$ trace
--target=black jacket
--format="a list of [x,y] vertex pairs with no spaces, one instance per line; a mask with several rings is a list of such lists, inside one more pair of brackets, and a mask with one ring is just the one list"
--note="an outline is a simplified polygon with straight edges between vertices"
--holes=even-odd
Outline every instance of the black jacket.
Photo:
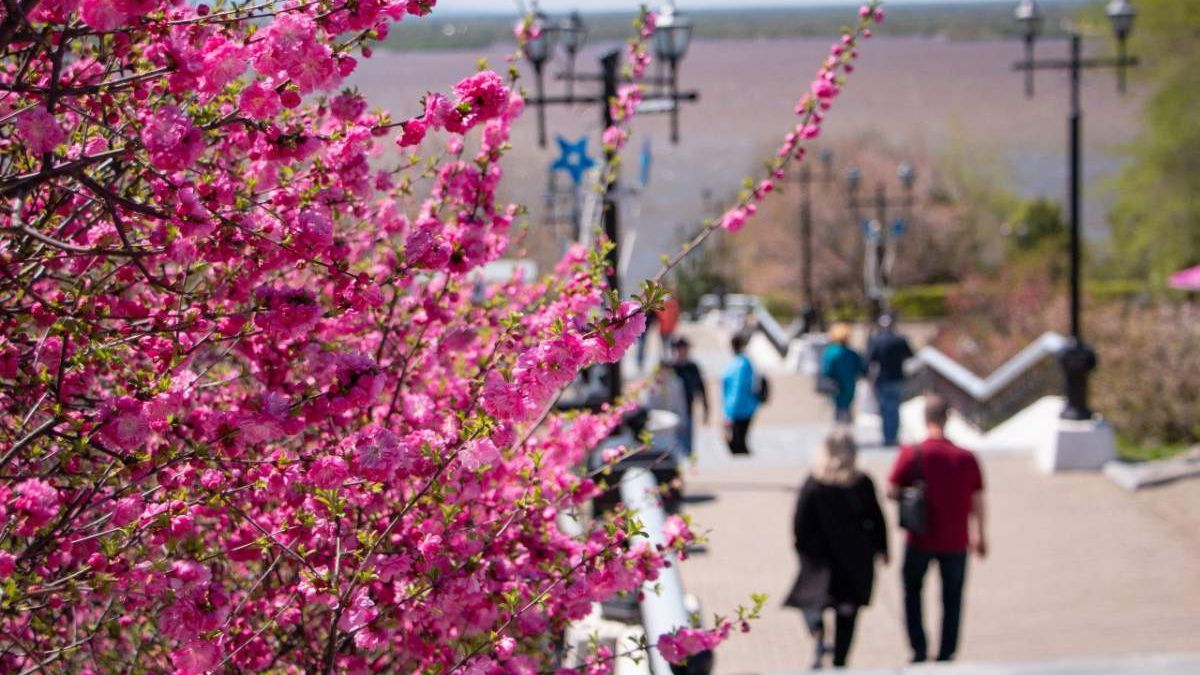
[[898,382],[904,380],[903,363],[914,356],[914,354],[906,338],[890,329],[885,329],[870,339],[867,352],[867,360],[869,365],[875,365],[877,369],[875,373],[874,382]]
[[821,483],[810,477],[806,480],[799,495],[793,523],[794,544],[801,561],[801,570],[785,605],[803,609],[816,609],[846,603],[862,606],[869,604],[873,589],[875,556],[888,553],[886,526],[872,479],[864,474],[860,474],[848,487]]

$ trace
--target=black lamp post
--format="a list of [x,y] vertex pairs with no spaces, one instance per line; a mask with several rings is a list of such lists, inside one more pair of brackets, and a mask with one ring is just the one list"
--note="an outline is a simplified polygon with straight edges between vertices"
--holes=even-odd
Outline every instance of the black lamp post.
[[[544,92],[544,67],[552,55],[556,39],[557,27],[547,20],[547,15],[536,10],[533,16],[530,34],[523,47],[523,53],[534,69],[536,94],[538,99],[542,99]],[[537,106],[538,126],[538,138],[539,146],[545,147],[546,143],[545,126],[545,111],[544,106]]]
[[[619,84],[624,81],[620,74],[621,48],[606,50],[600,58],[600,74],[579,74],[575,72],[574,59],[586,40],[587,30],[581,16],[575,12],[562,22],[552,24],[544,14],[535,10],[533,18],[533,36],[525,41],[523,52],[535,71],[536,96],[526,101],[537,108],[539,146],[546,146],[545,107],[552,105],[590,104],[599,106],[603,128],[607,129],[614,124],[611,102],[617,98]],[[651,112],[669,112],[672,116],[672,142],[678,143],[678,108],[681,101],[698,101],[699,95],[696,91],[678,92],[674,75],[690,41],[691,23],[676,13],[672,1],[661,14],[672,17],[666,28],[660,18],[655,38],[656,52],[670,63],[672,76],[667,94],[657,92],[644,95],[639,115]],[[602,209],[602,217],[605,237],[613,244],[607,256],[606,283],[610,291],[620,294],[619,263],[619,185],[616,149],[605,146],[605,165],[611,173],[605,187]],[[559,37],[569,57],[568,70],[558,77],[568,82],[566,96],[546,96],[544,90],[543,73],[545,66],[553,56],[553,46]],[[615,401],[622,392],[620,363],[609,365],[607,380],[610,401]],[[602,90],[597,94],[576,96],[573,85],[575,81],[599,82]],[[657,110],[655,104],[666,106]]]
[[1088,376],[1098,363],[1095,353],[1084,341],[1082,332],[1080,291],[1081,283],[1081,121],[1081,75],[1085,68],[1116,68],[1118,76],[1118,90],[1124,92],[1126,67],[1137,65],[1137,59],[1126,55],[1126,43],[1137,14],[1129,0],[1111,0],[1105,9],[1118,44],[1118,56],[1114,58],[1082,58],[1082,38],[1075,30],[1069,33],[1070,55],[1068,59],[1034,60],[1033,45],[1038,36],[1042,17],[1035,0],[1022,0],[1016,8],[1015,17],[1023,29],[1027,57],[1012,67],[1026,72],[1026,96],[1033,94],[1033,71],[1044,69],[1068,70],[1070,75],[1069,148],[1068,154],[1069,177],[1070,273],[1070,344],[1058,355],[1064,371],[1067,403],[1062,413],[1064,420],[1089,420],[1094,416],[1088,405]]
[[[895,253],[894,234],[888,220],[888,209],[900,207],[911,220],[911,211],[914,203],[915,170],[909,162],[902,162],[897,169],[897,177],[904,193],[900,199],[889,199],[884,181],[878,181],[872,204],[875,208],[875,216],[864,223],[868,247],[864,265],[864,282],[871,305],[872,318],[875,323],[887,308],[890,286],[890,270]],[[849,206],[857,222],[863,222],[860,213],[864,205],[859,196],[862,183],[862,171],[856,167],[850,167],[845,174]]]
[[833,152],[827,148],[820,151],[819,156],[822,166],[822,172],[818,175],[814,175],[808,163],[800,163],[798,171],[794,179],[801,187],[799,216],[802,275],[801,282],[804,302],[803,321],[805,331],[811,331],[821,324],[821,314],[815,291],[813,263],[812,228],[813,224],[811,183],[832,183],[837,180],[833,172]]
[[[678,65],[687,52],[692,34],[692,24],[690,20],[676,12],[674,2],[670,1],[660,12],[657,20],[655,36],[655,55],[660,61],[668,64],[667,84],[669,97],[673,100],[678,96]],[[679,134],[677,110],[672,110],[670,136],[673,143],[678,143]]]
[[574,10],[560,25],[561,41],[568,56],[567,68],[565,77],[567,90],[567,97],[572,98],[574,93],[575,71],[575,63],[577,54],[586,42],[587,36],[587,29],[579,12]]

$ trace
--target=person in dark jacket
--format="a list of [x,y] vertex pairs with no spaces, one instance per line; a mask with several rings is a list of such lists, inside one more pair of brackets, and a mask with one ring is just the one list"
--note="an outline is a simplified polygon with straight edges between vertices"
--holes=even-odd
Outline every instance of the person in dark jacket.
[[675,337],[672,343],[675,359],[672,365],[674,371],[683,383],[687,414],[682,422],[681,436],[686,454],[689,458],[693,456],[695,420],[695,401],[699,399],[703,412],[702,422],[707,425],[709,421],[709,404],[704,377],[698,365],[690,357],[690,343],[685,337]]
[[832,662],[835,667],[846,666],[859,609],[869,604],[873,589],[875,559],[880,556],[886,564],[888,556],[887,531],[873,481],[856,468],[857,447],[850,430],[838,429],[829,436],[811,474],[801,488],[793,521],[795,549],[800,559],[800,572],[784,605],[801,610],[816,644],[812,668],[821,668],[826,653],[824,613],[831,608],[836,613]]
[[905,362],[914,355],[908,340],[896,331],[894,314],[883,314],[879,319],[878,323],[880,330],[869,342],[867,353],[867,360],[874,373],[873,380],[874,390],[882,421],[883,445],[889,447],[898,445],[900,425],[899,409],[903,397],[905,376],[903,367]]

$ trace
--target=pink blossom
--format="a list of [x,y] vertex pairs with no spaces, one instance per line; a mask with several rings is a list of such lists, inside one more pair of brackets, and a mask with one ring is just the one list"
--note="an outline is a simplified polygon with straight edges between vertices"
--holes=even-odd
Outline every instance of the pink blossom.
[[703,651],[713,649],[728,636],[729,628],[728,624],[724,624],[721,628],[711,631],[695,628],[681,628],[674,633],[661,636],[655,646],[667,661],[673,664],[682,664],[688,657]]
[[483,392],[483,406],[488,413],[501,420],[518,420],[523,419],[526,413],[525,401],[516,385],[508,383],[497,371],[490,371],[486,377]]
[[340,410],[370,406],[382,389],[383,382],[378,364],[368,355],[360,352],[337,354],[334,364],[334,373],[335,383],[331,394],[335,397],[336,407]]
[[458,97],[458,106],[467,106],[470,111],[467,116],[467,128],[499,116],[509,100],[509,90],[499,75],[492,71],[485,70],[463,80],[454,86],[454,90]]
[[498,449],[490,439],[481,439],[469,442],[459,453],[459,460],[464,467],[471,471],[475,471],[487,465],[494,463],[500,456]]
[[41,0],[33,9],[29,16],[33,21],[55,23],[66,23],[70,20],[70,16],[78,7],[81,0]]
[[138,16],[148,13],[154,9],[158,3],[156,0],[83,0],[80,10],[80,16],[87,25],[96,31],[111,31],[123,25]]
[[284,339],[293,338],[306,334],[319,323],[322,314],[321,309],[311,291],[301,288],[262,288],[258,293],[264,309],[255,315],[255,325],[277,338]]
[[404,122],[401,126],[402,132],[396,139],[397,146],[401,148],[410,147],[421,144],[426,134],[427,126],[425,121],[420,118],[414,118]]
[[494,650],[495,655],[502,660],[506,659],[512,656],[514,650],[517,642],[510,636],[502,636],[496,643]]
[[17,498],[13,503],[13,508],[24,517],[24,521],[18,529],[18,533],[25,535],[31,534],[43,525],[49,522],[59,511],[61,500],[61,495],[54,487],[40,479],[32,478],[24,481],[16,487]]
[[242,92],[239,98],[239,107],[242,112],[254,119],[261,120],[269,119],[278,114],[282,107],[278,96],[274,90],[255,80],[250,83]]
[[721,227],[727,231],[732,232],[737,232],[744,226],[749,215],[747,211],[743,206],[726,211],[721,220]]
[[17,133],[33,154],[41,154],[52,151],[66,140],[66,133],[54,116],[43,107],[39,106],[26,111],[16,118],[16,127]]
[[235,41],[215,36],[206,41],[202,62],[203,66],[200,90],[208,94],[218,94],[225,86],[239,77],[245,70],[247,65],[245,48]]
[[150,429],[150,421],[145,406],[142,402],[127,396],[123,396],[113,402],[107,420],[101,428],[100,435],[113,449],[130,451],[136,449],[146,442]]
[[367,107],[367,102],[360,94],[352,92],[343,92],[331,100],[330,105],[331,113],[337,118],[342,120],[351,121],[358,119],[365,111]]
[[154,166],[164,170],[181,170],[190,167],[204,151],[204,137],[202,132],[192,124],[191,119],[176,106],[163,106],[154,113],[147,116],[141,135],[142,142],[147,151]]
[[637,303],[630,301],[623,301],[619,307],[613,320],[616,325],[611,330],[609,335],[602,334],[591,337],[588,342],[592,351],[592,357],[595,361],[605,363],[614,363],[620,360],[628,349],[646,329],[646,316]]
[[423,119],[426,124],[436,129],[444,128],[452,113],[454,106],[445,96],[437,93],[430,93],[425,97]]
[[617,149],[623,148],[629,137],[628,132],[620,127],[616,126],[610,126],[602,133],[602,143],[606,146]]
[[376,424],[369,424],[347,438],[342,447],[350,455],[353,469],[355,473],[371,480],[386,480],[398,469],[407,467],[410,461],[407,455],[408,449],[395,433]]
[[838,92],[836,85],[824,78],[819,78],[814,80],[811,86],[812,93],[817,97],[821,99],[826,99],[833,98]]
[[256,46],[257,52],[253,61],[254,67],[266,77],[285,76],[293,80],[302,93],[325,88],[334,84],[340,77],[332,52],[328,46],[317,41],[321,31],[311,17],[302,12],[287,12],[278,16],[262,34],[262,41]]
[[302,211],[295,220],[293,244],[296,250],[302,257],[311,259],[316,258],[333,244],[333,223],[329,215],[320,209],[309,208]]
[[339,628],[349,632],[359,630],[375,619],[379,613],[375,605],[365,589],[359,589],[351,601],[349,606],[343,613],[338,623]]
[[15,570],[16,559],[14,555],[6,551],[0,551],[0,579],[6,579],[12,575]]
[[217,665],[220,655],[220,649],[215,643],[205,640],[194,640],[171,652],[171,659],[176,675],[204,675]]
[[677,548],[694,540],[695,536],[686,520],[682,516],[676,515],[672,515],[667,517],[664,523],[662,534],[668,547],[673,548]]
[[348,467],[344,459],[336,455],[327,455],[319,458],[313,462],[307,474],[308,481],[315,487],[321,489],[335,489],[341,487],[349,475]]

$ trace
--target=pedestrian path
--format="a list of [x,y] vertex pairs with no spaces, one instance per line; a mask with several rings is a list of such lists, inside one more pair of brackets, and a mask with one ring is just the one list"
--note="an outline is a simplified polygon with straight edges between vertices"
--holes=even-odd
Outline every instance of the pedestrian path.
[[[1022,662],[911,666],[880,669],[853,669],[845,671],[854,675],[1194,675],[1200,672],[1200,653],[1186,654],[1147,655],[1106,659],[1070,659],[1045,662]],[[791,675],[806,671],[783,671],[775,675]]]
[[[877,673],[1005,673],[1056,674],[1144,672],[1165,675],[1200,672],[1200,492],[1195,483],[1180,483],[1130,494],[1096,473],[1043,476],[1025,453],[983,453],[982,460],[989,502],[991,554],[986,560],[970,560],[960,664],[952,668],[899,669],[907,660],[898,565],[902,550],[894,523],[890,526],[892,563],[879,571],[873,604],[862,613],[850,664]],[[772,401],[760,414],[750,435],[751,457],[731,457],[721,439],[718,388],[712,388],[714,412],[710,425],[699,429],[696,464],[685,477],[686,510],[710,540],[681,566],[686,591],[700,597],[706,614],[729,614],[754,593],[767,593],[771,600],[749,634],[735,636],[718,651],[716,672],[728,674],[800,673],[810,660],[811,646],[798,613],[779,606],[797,571],[790,533],[795,497],[813,454],[829,428],[829,406],[814,393],[811,379],[799,375],[772,378]],[[881,491],[895,451],[877,448],[878,432],[866,419],[855,430],[863,446],[861,465]],[[697,357],[715,385],[725,358],[721,337],[696,326],[685,326]],[[927,629],[936,640],[937,583],[931,578],[926,590]],[[894,508],[886,506],[886,516],[894,521]]]

